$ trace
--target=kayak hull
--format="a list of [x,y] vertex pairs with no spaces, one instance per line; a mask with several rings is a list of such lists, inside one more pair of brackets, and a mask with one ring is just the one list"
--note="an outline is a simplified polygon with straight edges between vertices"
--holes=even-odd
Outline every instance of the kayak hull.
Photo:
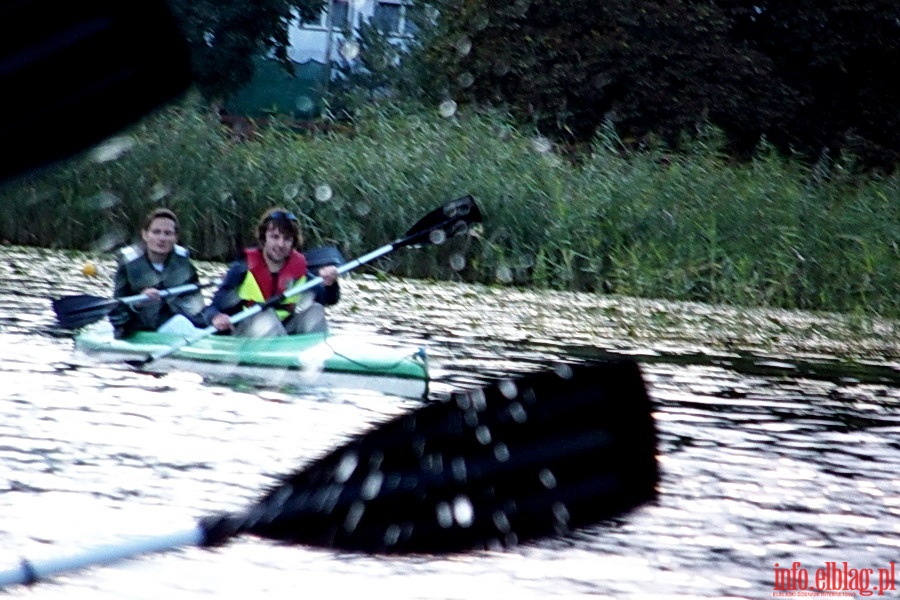
[[[368,389],[409,398],[423,398],[428,392],[428,365],[424,349],[383,345],[350,334],[327,334],[317,333],[258,339],[216,335],[206,337],[182,348],[170,356],[150,363],[148,367],[158,370],[183,369],[218,378],[238,378],[280,387]],[[145,357],[153,353],[162,351],[183,340],[182,335],[153,332],[137,332],[126,339],[116,340],[108,328],[86,330],[74,338],[76,351],[105,362],[118,362]]]

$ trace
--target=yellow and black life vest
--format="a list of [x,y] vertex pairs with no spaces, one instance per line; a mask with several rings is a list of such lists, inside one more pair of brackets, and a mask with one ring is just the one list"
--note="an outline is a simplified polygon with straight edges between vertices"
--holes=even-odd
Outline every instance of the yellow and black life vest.
[[[302,254],[295,250],[291,254],[282,268],[278,273],[270,273],[260,248],[247,248],[245,252],[248,270],[242,283],[237,289],[238,296],[241,298],[243,306],[248,307],[256,303],[264,302],[276,295],[284,292],[295,284],[304,282],[306,278],[307,268],[306,260]],[[287,319],[293,312],[296,303],[299,299],[299,295],[285,298],[283,302],[277,305],[276,312],[281,320]]]

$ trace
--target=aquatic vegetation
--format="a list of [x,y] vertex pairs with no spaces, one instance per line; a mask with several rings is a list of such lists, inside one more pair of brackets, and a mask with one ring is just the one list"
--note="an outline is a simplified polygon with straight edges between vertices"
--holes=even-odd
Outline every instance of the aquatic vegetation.
[[26,245],[104,251],[131,240],[146,210],[162,203],[182,216],[182,238],[200,259],[225,260],[250,240],[256,217],[275,203],[302,214],[308,245],[338,245],[349,257],[383,244],[426,207],[466,194],[475,195],[487,218],[483,229],[429,253],[402,254],[378,263],[380,269],[402,276],[752,306],[867,313],[896,318],[900,313],[900,176],[857,175],[849,157],[838,157],[809,167],[762,146],[751,161],[738,163],[727,157],[714,129],[678,153],[650,147],[634,154],[609,129],[601,132],[589,152],[575,153],[511,125],[503,115],[433,107],[383,105],[363,114],[352,125],[332,123],[307,131],[273,123],[242,136],[188,101],[158,114],[100,149],[51,173],[42,173],[1,189],[0,239]]

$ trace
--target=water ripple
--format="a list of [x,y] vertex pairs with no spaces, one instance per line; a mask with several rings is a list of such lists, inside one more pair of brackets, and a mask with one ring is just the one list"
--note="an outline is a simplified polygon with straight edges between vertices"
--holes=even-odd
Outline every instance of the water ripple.
[[[813,570],[833,560],[861,568],[883,568],[896,559],[900,541],[900,387],[897,324],[874,320],[861,332],[848,319],[783,311],[736,310],[582,294],[532,293],[510,289],[378,280],[348,277],[343,300],[331,314],[336,327],[365,334],[392,334],[400,343],[426,346],[440,375],[434,396],[506,373],[523,373],[553,360],[634,355],[641,364],[655,406],[661,474],[658,499],[618,519],[504,552],[485,552],[446,557],[380,557],[331,552],[246,538],[212,551],[190,549],[78,574],[29,589],[10,590],[9,598],[153,598],[236,597],[296,598],[299,588],[307,596],[477,599],[513,598],[755,598],[772,596],[774,565],[798,562]],[[79,274],[84,255],[0,248],[0,466],[0,568],[16,565],[20,557],[57,556],[138,534],[178,530],[204,515],[248,506],[278,476],[295,471],[355,433],[412,407],[410,401],[362,392],[293,394],[176,372],[160,376],[82,361],[71,354],[71,334],[54,328],[50,295],[108,293],[112,268],[107,257],[92,256],[101,276],[89,279]],[[224,265],[202,265],[204,278],[219,275]]]

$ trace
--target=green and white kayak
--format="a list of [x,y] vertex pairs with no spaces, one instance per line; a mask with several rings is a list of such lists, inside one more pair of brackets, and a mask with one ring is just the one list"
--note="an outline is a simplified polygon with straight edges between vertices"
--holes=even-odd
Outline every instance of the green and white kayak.
[[[234,336],[208,336],[182,348],[170,356],[152,363],[154,370],[177,368],[215,377],[258,381],[268,385],[307,388],[317,387],[366,389],[409,398],[421,398],[427,394],[429,377],[427,359],[424,349],[380,344],[358,335],[317,333],[258,339],[252,339]],[[137,359],[168,348],[184,339],[182,335],[154,332],[138,332],[125,339],[115,340],[109,327],[85,328],[75,339],[75,350],[105,362],[120,362],[131,359]]]

